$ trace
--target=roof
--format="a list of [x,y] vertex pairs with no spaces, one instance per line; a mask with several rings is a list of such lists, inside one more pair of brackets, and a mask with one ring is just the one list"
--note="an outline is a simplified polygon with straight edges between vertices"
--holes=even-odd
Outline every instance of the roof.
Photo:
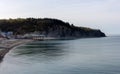
[[46,35],[43,35],[33,34],[30,36],[37,36],[44,37]]
[[6,38],[4,36],[0,34],[0,38]]
[[37,34],[26,34],[23,36],[28,37],[38,36],[37,37],[39,36],[40,37],[45,37],[45,35]]
[[5,36],[1,31],[0,34],[0,38],[5,38]]

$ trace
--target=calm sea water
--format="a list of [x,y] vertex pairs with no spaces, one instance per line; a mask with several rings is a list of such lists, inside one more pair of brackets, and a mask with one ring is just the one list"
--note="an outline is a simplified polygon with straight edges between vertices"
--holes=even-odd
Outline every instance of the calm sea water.
[[113,36],[109,37],[99,38],[94,38],[70,40],[61,40],[43,41],[38,41],[24,45],[22,45],[12,50],[6,55],[4,59],[0,64],[0,74],[120,74],[120,36]]

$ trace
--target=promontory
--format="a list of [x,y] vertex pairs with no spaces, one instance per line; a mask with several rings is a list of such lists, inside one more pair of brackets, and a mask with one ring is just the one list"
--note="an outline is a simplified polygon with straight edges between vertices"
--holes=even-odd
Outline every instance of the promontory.
[[79,26],[79,27],[74,25],[67,22],[62,21],[62,20],[47,18],[18,18],[16,19],[1,19],[0,22],[0,30],[3,32],[13,32],[13,35],[23,35],[32,33],[37,32],[42,35],[45,35],[47,37],[62,38],[83,38],[98,37],[105,37],[106,35],[98,29],[92,29],[87,27],[83,27]]

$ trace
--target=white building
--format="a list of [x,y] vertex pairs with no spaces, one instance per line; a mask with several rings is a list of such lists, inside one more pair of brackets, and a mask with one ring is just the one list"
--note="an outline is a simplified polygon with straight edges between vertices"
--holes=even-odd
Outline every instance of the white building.
[[46,35],[36,34],[32,33],[34,34],[25,34],[23,37],[23,38],[36,40],[42,40],[46,37],[44,36]]
[[5,38],[5,34],[0,30],[0,38]]

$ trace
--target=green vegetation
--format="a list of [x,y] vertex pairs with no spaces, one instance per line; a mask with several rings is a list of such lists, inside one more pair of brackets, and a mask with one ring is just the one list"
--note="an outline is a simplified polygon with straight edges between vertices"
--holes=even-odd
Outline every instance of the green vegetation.
[[35,19],[37,18],[30,18],[22,19],[24,18],[20,18],[16,19],[6,19],[0,20],[0,29],[5,32],[12,31],[15,35],[18,34],[23,34],[30,33],[36,31],[37,31],[41,34],[44,34],[45,36],[58,37],[76,37],[74,38],[78,37],[76,38],[83,37],[105,37],[105,34],[103,33],[99,30],[91,29],[92,28],[80,27],[75,26],[72,24],[67,23],[69,22],[64,22],[60,20],[56,19],[52,19],[46,18],[43,19],[39,18]]

